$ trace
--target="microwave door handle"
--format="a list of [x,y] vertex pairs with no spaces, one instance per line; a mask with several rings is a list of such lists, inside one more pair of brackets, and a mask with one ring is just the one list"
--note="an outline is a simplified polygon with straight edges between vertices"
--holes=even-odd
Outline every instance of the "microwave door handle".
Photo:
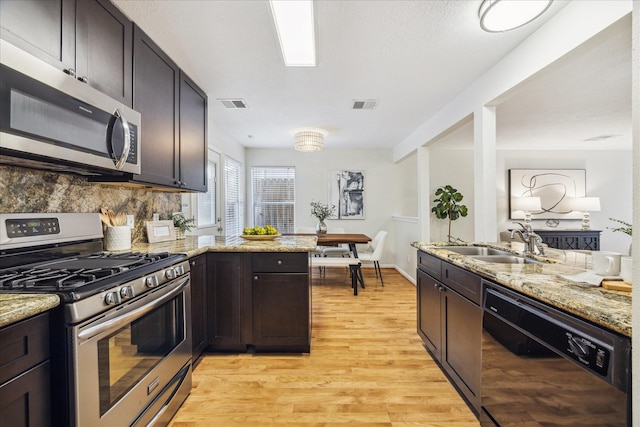
[[[127,121],[121,113],[117,108],[113,114],[116,118],[116,121],[114,123],[120,120],[122,124],[124,136],[124,145],[123,150],[115,164],[116,169],[122,169],[125,163],[129,153],[131,143],[130,130],[129,125]],[[113,145],[113,132],[112,135],[112,139],[111,143],[112,147],[112,151],[115,155],[115,149]]]

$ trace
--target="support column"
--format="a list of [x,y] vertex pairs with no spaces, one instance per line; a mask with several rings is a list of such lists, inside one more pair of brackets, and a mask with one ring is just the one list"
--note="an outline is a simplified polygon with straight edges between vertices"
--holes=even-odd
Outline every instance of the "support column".
[[418,183],[417,187],[418,195],[418,223],[420,239],[422,241],[431,241],[430,230],[430,211],[431,199],[429,173],[429,148],[425,146],[420,146],[417,150],[417,174]]
[[474,208],[472,213],[474,220],[474,241],[494,242],[498,240],[497,224],[496,183],[496,119],[495,106],[483,106],[474,111]]

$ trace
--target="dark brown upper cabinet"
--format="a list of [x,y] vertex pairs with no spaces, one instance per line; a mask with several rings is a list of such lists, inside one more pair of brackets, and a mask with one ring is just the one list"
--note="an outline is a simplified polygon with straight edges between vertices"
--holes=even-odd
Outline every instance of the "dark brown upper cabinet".
[[0,25],[2,38],[77,79],[84,82],[128,106],[132,106],[132,40],[133,24],[113,4],[106,0],[32,0],[10,1],[1,0],[0,5]]

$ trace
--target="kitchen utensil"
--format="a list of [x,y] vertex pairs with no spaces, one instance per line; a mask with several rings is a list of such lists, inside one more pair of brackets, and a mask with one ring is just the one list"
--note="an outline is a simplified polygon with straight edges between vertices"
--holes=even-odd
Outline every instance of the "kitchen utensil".
[[602,282],[602,287],[606,289],[613,290],[623,291],[626,292],[630,292],[632,291],[632,287],[630,284],[620,280],[612,281],[608,281],[606,280]]
[[102,222],[107,226],[111,226],[114,224],[112,224],[108,215],[104,213],[101,213],[100,216]]
[[112,224],[115,225],[116,223],[116,215],[114,211],[108,208],[107,213]]

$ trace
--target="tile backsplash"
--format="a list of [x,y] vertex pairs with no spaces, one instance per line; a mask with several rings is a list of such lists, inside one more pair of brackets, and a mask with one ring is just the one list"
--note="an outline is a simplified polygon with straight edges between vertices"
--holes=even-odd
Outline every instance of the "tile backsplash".
[[147,242],[145,222],[151,220],[153,213],[160,213],[160,219],[168,219],[171,213],[181,211],[181,197],[179,193],[161,192],[156,190],[118,185],[109,185],[87,182],[86,178],[77,175],[35,170],[25,168],[0,165],[0,213],[65,212],[79,212],[84,213],[99,212],[102,207],[129,214],[135,215],[135,225],[132,235],[132,242]]

